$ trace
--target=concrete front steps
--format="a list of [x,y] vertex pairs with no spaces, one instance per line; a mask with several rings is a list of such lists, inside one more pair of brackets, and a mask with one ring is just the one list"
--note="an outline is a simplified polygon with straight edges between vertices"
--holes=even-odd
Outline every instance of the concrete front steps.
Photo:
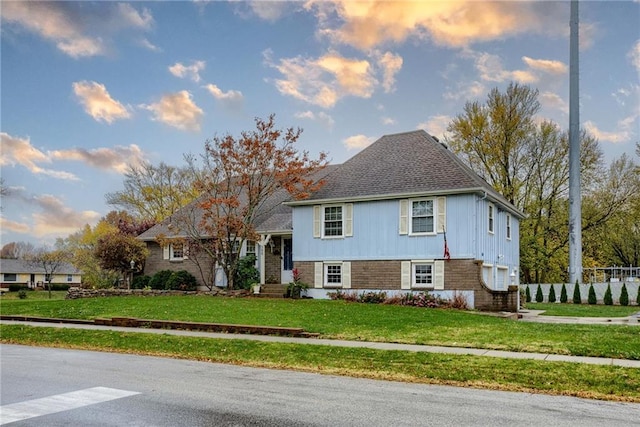
[[265,284],[261,286],[259,294],[252,294],[256,297],[267,298],[283,298],[285,297],[287,285],[285,284]]

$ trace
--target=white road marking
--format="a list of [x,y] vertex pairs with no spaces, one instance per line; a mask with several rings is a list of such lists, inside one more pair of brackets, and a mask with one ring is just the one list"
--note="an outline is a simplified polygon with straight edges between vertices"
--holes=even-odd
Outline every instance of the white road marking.
[[136,395],[141,393],[131,391],[102,387],[95,387],[87,389],[71,392],[28,401],[4,405],[0,407],[0,425],[6,424],[35,417],[61,412],[86,406],[130,396]]

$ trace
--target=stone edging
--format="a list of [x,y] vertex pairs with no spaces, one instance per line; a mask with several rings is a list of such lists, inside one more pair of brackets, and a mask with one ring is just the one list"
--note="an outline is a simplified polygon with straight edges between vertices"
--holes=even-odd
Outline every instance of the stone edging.
[[320,334],[307,332],[300,328],[293,328],[266,326],[244,325],[212,323],[157,320],[141,319],[121,317],[115,317],[110,319],[102,318],[97,318],[93,320],[50,318],[13,315],[0,315],[0,320],[52,323],[61,323],[91,325],[158,329],[189,330],[220,333],[240,334],[269,335],[307,338],[316,337]]

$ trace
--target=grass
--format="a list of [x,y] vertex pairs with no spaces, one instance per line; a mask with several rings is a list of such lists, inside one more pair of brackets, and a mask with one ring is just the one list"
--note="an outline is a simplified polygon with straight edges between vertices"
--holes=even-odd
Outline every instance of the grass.
[[[34,291],[29,289],[26,294],[28,296],[22,300],[19,299],[18,292],[4,292],[0,298],[0,301],[5,300],[31,301],[34,300],[49,300],[49,292],[42,290]],[[64,300],[67,294],[67,291],[51,291],[51,300]]]
[[543,361],[392,351],[296,344],[258,342],[243,340],[220,340],[204,338],[107,331],[92,331],[11,325],[1,325],[1,342],[34,345],[86,349],[160,356],[249,366],[285,369],[377,379],[436,384],[563,395],[609,400],[640,402],[640,369]]
[[240,298],[223,298],[202,295],[198,296],[120,297],[73,300],[18,300],[0,299],[0,312],[4,315],[27,315],[58,318],[91,319],[102,317],[134,317],[139,318],[292,327],[300,327],[309,332],[319,333],[323,338],[483,348],[511,351],[536,352],[584,356],[621,358],[640,360],[640,330],[636,327],[621,325],[569,325],[526,323],[468,312],[385,305],[373,305],[324,300],[287,300]]
[[632,314],[640,312],[640,307],[636,305],[632,306],[606,305],[572,304],[550,303],[527,303],[527,308],[535,310],[546,310],[542,315],[555,316],[584,317],[626,317]]

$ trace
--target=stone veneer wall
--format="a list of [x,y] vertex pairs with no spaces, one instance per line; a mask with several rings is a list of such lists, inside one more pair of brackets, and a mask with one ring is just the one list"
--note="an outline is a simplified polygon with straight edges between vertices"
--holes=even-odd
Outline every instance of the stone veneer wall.
[[277,236],[272,236],[273,244],[274,242],[273,253],[269,245],[265,245],[265,279],[266,283],[275,283],[280,284],[281,280],[281,267],[282,263],[281,246],[281,237]]
[[143,274],[152,276],[159,271],[164,270],[178,271],[182,270],[186,270],[195,277],[199,286],[206,286],[204,284],[199,270],[195,263],[187,259],[186,260],[172,261],[163,259],[163,248],[156,242],[146,242],[149,253],[144,266]]
[[[482,261],[469,260],[454,260],[446,261],[444,274],[445,290],[474,290],[475,308],[479,310],[492,311],[517,311],[518,305],[518,291],[516,286],[511,287],[506,291],[497,291],[489,289],[484,283],[482,277]],[[351,261],[351,289],[355,290],[362,289],[401,290],[401,261]],[[314,262],[295,262],[295,266],[300,273],[303,281],[313,288],[314,278]]]

